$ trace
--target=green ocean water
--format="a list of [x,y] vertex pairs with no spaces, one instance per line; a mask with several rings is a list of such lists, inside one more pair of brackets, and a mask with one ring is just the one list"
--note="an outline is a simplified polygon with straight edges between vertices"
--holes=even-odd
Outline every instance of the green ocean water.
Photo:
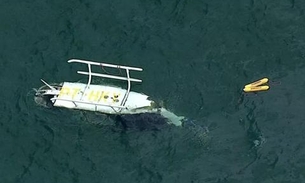
[[[262,1],[256,0],[207,1],[203,0],[148,1],[144,0],[119,1],[69,0],[63,1],[37,0],[0,0],[0,81],[2,86],[0,110],[0,183],[56,183],[96,183],[136,182],[143,183],[175,182],[188,183],[297,183],[305,182],[305,112],[305,76],[305,1],[295,0]],[[63,109],[47,109],[36,105],[33,99],[33,89],[41,86],[41,77],[49,82],[78,81],[84,78],[75,73],[79,66],[66,63],[70,58],[78,58],[141,67],[145,70],[135,75],[143,79],[143,83],[133,86],[132,90],[147,94],[157,101],[163,101],[166,108],[177,114],[194,120],[199,128],[187,128],[170,126],[157,131],[122,130],[101,114]],[[264,77],[269,77],[270,91],[248,94],[241,92],[244,85]]]

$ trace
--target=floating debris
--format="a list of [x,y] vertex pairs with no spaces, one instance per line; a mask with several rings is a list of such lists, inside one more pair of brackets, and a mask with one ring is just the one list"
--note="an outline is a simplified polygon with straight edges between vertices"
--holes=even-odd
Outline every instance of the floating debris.
[[250,92],[265,91],[269,89],[269,86],[265,85],[262,84],[266,84],[269,80],[268,78],[265,78],[261,79],[252,83],[245,85],[244,90],[243,88],[244,92]]

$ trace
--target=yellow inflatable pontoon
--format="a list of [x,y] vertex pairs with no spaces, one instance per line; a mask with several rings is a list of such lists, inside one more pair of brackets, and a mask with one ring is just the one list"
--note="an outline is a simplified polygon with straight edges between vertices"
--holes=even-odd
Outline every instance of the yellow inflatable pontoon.
[[268,78],[264,78],[262,79],[261,79],[252,83],[245,85],[244,90],[243,88],[244,92],[250,92],[265,91],[269,89],[269,86],[263,85],[265,86],[260,86],[267,83],[268,82]]

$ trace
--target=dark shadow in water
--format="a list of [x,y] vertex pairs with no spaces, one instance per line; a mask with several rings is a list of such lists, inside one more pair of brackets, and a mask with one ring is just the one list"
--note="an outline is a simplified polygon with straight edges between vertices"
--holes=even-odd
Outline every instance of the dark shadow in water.
[[114,119],[116,126],[122,127],[123,130],[134,129],[142,131],[145,130],[159,130],[167,126],[169,126],[167,122],[167,119],[160,115],[161,114],[153,113],[144,113],[140,114],[133,114],[117,115],[109,116],[113,119]]

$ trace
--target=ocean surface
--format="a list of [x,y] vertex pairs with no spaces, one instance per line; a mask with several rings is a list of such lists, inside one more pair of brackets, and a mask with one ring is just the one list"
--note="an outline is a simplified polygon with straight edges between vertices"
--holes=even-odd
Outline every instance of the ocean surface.
[[[305,182],[305,2],[300,0],[232,0],[228,1],[220,0],[131,0],[127,1],[109,0],[0,0],[0,82],[2,87],[0,98],[0,183],[189,183],[300,183]],[[82,66],[66,63],[70,58],[77,58],[140,67],[145,71],[136,73],[136,77],[143,79],[143,83],[132,86],[132,90],[146,94],[156,101],[162,101],[166,108],[178,115],[192,119],[196,126],[189,128],[170,126],[157,130],[122,129],[104,115],[88,112],[64,109],[50,109],[39,106],[34,102],[34,88],[38,88],[42,85],[41,78],[49,82],[78,81],[87,79],[75,73]],[[241,90],[247,84],[264,77],[269,78],[270,89],[264,92],[252,93],[245,93]]]

